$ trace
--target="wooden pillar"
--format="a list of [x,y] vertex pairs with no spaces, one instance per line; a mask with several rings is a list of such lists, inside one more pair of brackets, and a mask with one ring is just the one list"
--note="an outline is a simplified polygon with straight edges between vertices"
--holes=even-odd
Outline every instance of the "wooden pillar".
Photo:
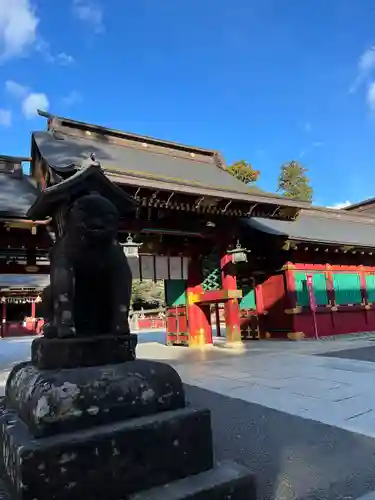
[[1,301],[1,337],[4,337],[5,333],[6,323],[6,301],[4,297]]
[[[225,302],[224,306],[226,326],[226,336],[227,342],[241,342],[240,319],[240,315],[238,299],[230,299]],[[224,253],[221,258],[220,263],[222,282],[222,288],[225,290],[237,290],[237,282],[236,278],[235,267],[232,261],[232,255]]]
[[31,303],[31,311],[32,327],[32,331],[35,332],[36,330],[36,303],[34,299],[33,299]]
[[221,337],[221,331],[220,320],[220,316],[219,303],[217,303],[214,305],[215,309],[216,327],[216,335],[217,337]]
[[285,267],[285,276],[287,289],[286,292],[286,308],[291,309],[295,308],[297,304],[297,300],[295,284],[294,267],[293,263],[288,262]]
[[333,284],[333,280],[331,268],[330,264],[326,264],[327,276],[327,282],[326,280],[327,286],[327,294],[330,307],[331,306],[335,306],[336,302],[335,301],[335,292]]
[[263,297],[262,288],[262,284],[257,284],[259,285],[254,285],[255,300],[256,306],[256,311],[258,315],[264,314],[265,311]]
[[369,304],[368,303],[367,283],[366,282],[366,274],[363,268],[363,266],[359,266],[360,283],[361,291],[362,304],[365,305]]
[[31,318],[35,319],[36,315],[36,304],[35,300],[32,300],[31,305]]
[[209,305],[203,306],[196,302],[203,291],[202,286],[202,278],[199,259],[195,256],[190,258],[189,259],[188,267],[187,290],[187,312],[188,320],[189,342],[189,346],[201,346],[207,344],[212,344],[212,329],[210,319],[210,309]]

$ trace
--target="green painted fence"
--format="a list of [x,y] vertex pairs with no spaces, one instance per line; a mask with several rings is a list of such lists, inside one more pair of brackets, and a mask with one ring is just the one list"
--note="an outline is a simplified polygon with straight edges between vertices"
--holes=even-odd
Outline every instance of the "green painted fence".
[[359,273],[333,273],[332,277],[335,294],[336,304],[339,305],[356,304],[360,304],[362,301],[360,278]]
[[327,285],[325,273],[299,271],[295,271],[294,275],[295,279],[295,286],[297,298],[297,306],[309,306],[309,297],[307,285],[307,274],[311,274],[313,281],[313,288],[316,305],[326,305],[329,303],[327,289]]

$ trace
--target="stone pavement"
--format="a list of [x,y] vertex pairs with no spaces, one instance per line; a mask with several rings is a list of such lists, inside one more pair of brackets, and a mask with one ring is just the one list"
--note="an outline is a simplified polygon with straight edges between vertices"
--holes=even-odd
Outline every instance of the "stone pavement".
[[[138,357],[143,358],[164,360],[175,366],[185,383],[224,395],[337,427],[369,436],[375,437],[375,362],[333,357],[333,352],[368,346],[372,351],[375,342],[367,340],[350,341],[342,340],[331,342],[296,342],[259,341],[246,344],[242,352],[217,347],[201,350],[189,350],[185,348],[167,347],[156,342],[141,343],[138,348]],[[13,363],[28,358],[30,339],[1,340],[0,347],[0,391],[4,386],[7,375]],[[331,350],[330,356],[320,356]]]
[[[369,436],[375,437],[375,362],[332,357],[333,352],[362,347],[374,347],[374,342],[369,340],[349,341],[344,340],[331,342],[293,342],[259,341],[246,344],[242,352],[216,347],[200,350],[189,350],[185,348],[167,347],[156,342],[141,343],[138,348],[138,357],[163,360],[175,366],[185,383],[224,395],[337,427]],[[2,340],[0,344],[0,391],[3,390],[8,373],[14,363],[28,358],[30,339],[21,339]],[[320,356],[331,350],[330,356]]]
[[[216,347],[201,350],[167,347],[156,342],[139,344],[138,356],[168,362],[176,367],[186,384],[187,398],[193,406],[211,408],[217,456],[218,460],[233,459],[252,468],[259,479],[260,498],[264,500],[317,500],[356,499],[375,489],[375,398],[373,393],[375,362],[336,357],[374,351],[375,343],[367,340],[342,340],[331,342],[291,342],[263,341],[248,343],[243,350],[227,349]],[[2,372],[0,383],[3,388],[12,363],[28,359],[30,339],[0,340],[0,368]],[[153,337],[142,334],[141,342]]]
[[185,383],[203,388],[232,398],[236,398],[294,415],[369,436],[375,437],[375,393],[374,389],[375,371],[375,362],[320,356],[328,351],[338,351],[350,348],[374,347],[374,341],[344,341],[329,342],[256,342],[247,344],[243,353],[230,352],[217,348],[200,352],[181,352],[170,359],[168,348],[158,347],[143,346],[142,355],[148,357],[163,356],[164,351],[167,359],[177,368]]

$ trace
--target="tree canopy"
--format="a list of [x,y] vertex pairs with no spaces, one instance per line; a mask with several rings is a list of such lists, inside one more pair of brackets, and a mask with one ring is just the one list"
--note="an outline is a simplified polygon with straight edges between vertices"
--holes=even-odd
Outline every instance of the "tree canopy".
[[164,282],[162,281],[153,282],[152,280],[147,280],[141,281],[135,278],[132,283],[132,303],[134,309],[139,309],[142,307],[151,307],[149,306],[159,307],[163,304],[165,299],[164,294]]
[[310,180],[306,174],[308,170],[297,161],[292,161],[285,163],[281,166],[281,170],[278,181],[278,191],[281,191],[283,196],[294,199],[310,202],[312,201],[313,190],[310,184]]
[[231,166],[228,167],[228,172],[239,180],[246,184],[253,183],[257,181],[260,175],[260,171],[253,169],[252,165],[244,160],[234,162]]

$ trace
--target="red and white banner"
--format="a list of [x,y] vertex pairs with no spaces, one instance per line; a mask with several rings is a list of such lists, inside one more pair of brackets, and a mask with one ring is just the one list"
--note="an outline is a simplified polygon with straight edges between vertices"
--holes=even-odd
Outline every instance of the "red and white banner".
[[313,276],[310,274],[308,274],[307,276],[306,274],[307,286],[309,297],[309,301],[311,310],[314,311],[316,310],[316,304],[313,286]]

